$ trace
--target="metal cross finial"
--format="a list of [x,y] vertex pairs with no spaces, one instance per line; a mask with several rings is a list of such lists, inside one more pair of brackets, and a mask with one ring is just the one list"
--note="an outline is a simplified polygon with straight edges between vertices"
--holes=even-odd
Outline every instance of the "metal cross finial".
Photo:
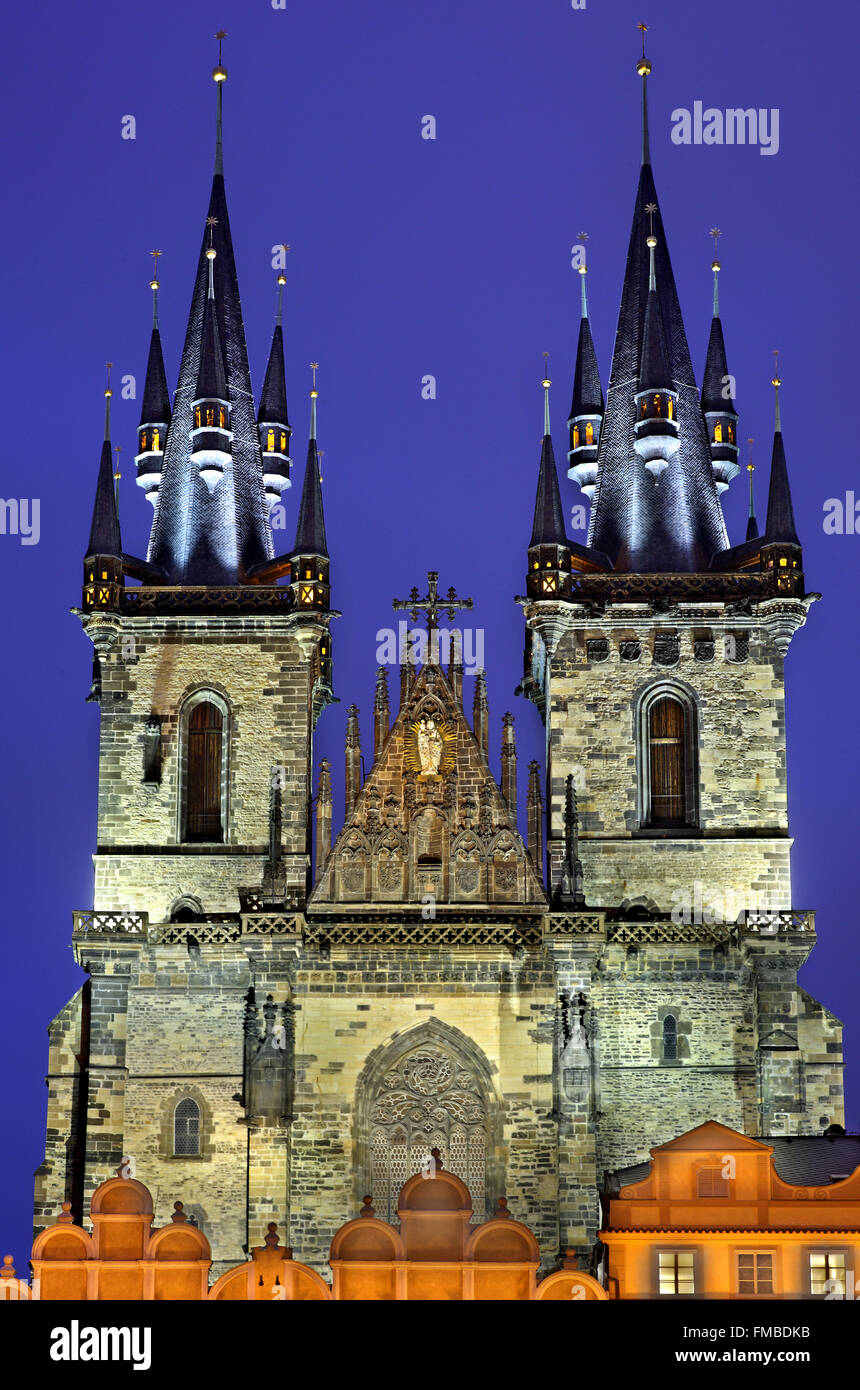
[[717,227],[713,227],[708,234],[714,239],[715,251],[715,256],[718,256],[718,238],[722,235],[721,230]]
[[781,386],[781,379],[779,375],[779,358],[780,350],[773,350],[773,354],[775,359],[774,377],[772,379],[772,384],[776,387]]
[[649,215],[649,235],[653,237],[653,215],[658,209],[656,202],[645,205],[644,211]]
[[749,461],[747,466],[747,470],[750,474],[754,472],[753,455],[753,446],[754,440],[753,436],[748,438],[749,450]]
[[219,44],[218,65],[220,68],[222,61],[222,42],[227,36],[226,31],[220,30],[216,32],[215,37]]
[[428,593],[422,600],[419,596],[417,587],[413,587],[407,600],[393,600],[393,609],[398,610],[409,610],[413,621],[417,621],[420,613],[426,614],[428,633],[432,637],[433,632],[438,628],[438,616],[440,611],[445,613],[452,622],[456,611],[463,609],[473,609],[473,599],[459,599],[453,587],[449,588],[447,595],[443,597],[438,593],[438,571],[428,571]]
[[158,278],[158,268],[157,264],[158,260],[163,254],[160,249],[153,249],[150,253],[153,259],[154,264],[153,279],[156,283]]
[[640,22],[637,27],[641,33],[642,39],[642,57],[645,58],[645,35],[648,30],[648,25]]
[[114,479],[118,482],[121,477],[119,469],[120,460],[119,457],[123,446],[117,445],[113,447],[116,455],[116,462],[114,475]]
[[310,367],[312,371],[313,377],[312,384],[312,388],[315,392],[316,388],[316,373],[319,367],[319,362],[311,362]]
[[111,394],[111,370],[114,364],[110,361],[106,363],[107,373],[107,380],[106,395]]

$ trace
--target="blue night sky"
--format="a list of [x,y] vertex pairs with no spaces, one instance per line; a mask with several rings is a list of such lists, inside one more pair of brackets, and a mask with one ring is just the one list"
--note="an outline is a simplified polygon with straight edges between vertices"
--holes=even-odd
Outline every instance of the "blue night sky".
[[[860,1129],[854,814],[858,783],[856,614],[860,536],[823,533],[824,502],[855,487],[857,251],[856,7],[829,1],[724,0],[720,7],[621,0],[478,0],[405,5],[402,0],[293,0],[279,11],[268,0],[68,6],[15,5],[3,21],[7,56],[0,98],[5,132],[4,387],[8,404],[2,497],[41,499],[40,543],[0,535],[7,663],[1,689],[5,785],[0,1097],[0,1247],[27,1269],[33,1172],[42,1158],[48,1023],[84,979],[71,957],[71,910],[92,905],[98,707],[86,704],[93,650],[68,610],[77,604],[101,442],[105,359],[142,384],[150,323],[150,248],[161,247],[161,328],[173,389],[211,180],[214,139],[213,31],[226,28],[225,176],[254,387],[260,389],[276,303],[270,247],[290,242],[285,310],[288,387],[295,457],[303,463],[311,360],[320,361],[319,429],[332,579],[336,695],[319,726],[316,753],[334,761],[336,826],[341,820],[345,708],[359,704],[365,753],[371,747],[376,631],[392,623],[391,601],[438,568],[441,586],[475,598],[474,622],[485,629],[494,768],[504,710],[517,714],[521,797],[529,759],[543,753],[538,711],[512,694],[522,668],[522,593],[542,427],[541,352],[549,351],[556,458],[563,460],[580,300],[570,246],[588,231],[591,319],[605,388],[639,164],[638,20],[650,23],[652,160],[694,363],[701,374],[711,314],[710,226],[721,226],[721,303],[730,371],[736,375],[741,440],[754,435],[759,516],[763,515],[772,432],[771,349],[781,348],[783,426],[808,587],[824,594],[787,656],[789,784],[796,908],[816,908],[819,943],[800,980],[847,1023],[848,1129]],[[671,111],[704,106],[779,108],[779,151],[671,143]],[[113,443],[121,445],[124,549],[144,555],[151,512],[132,476],[139,403],[115,393]],[[725,495],[731,541],[745,535],[746,473]],[[421,400],[423,375],[437,377],[437,399]],[[296,487],[287,501],[287,549],[295,522]],[[421,139],[421,118],[436,117],[436,141]],[[123,116],[136,117],[136,140],[121,139]],[[564,477],[565,508],[585,499]]]

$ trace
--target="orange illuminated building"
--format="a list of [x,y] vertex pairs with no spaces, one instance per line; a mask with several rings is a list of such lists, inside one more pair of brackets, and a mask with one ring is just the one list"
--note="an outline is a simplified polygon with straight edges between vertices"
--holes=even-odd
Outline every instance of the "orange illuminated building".
[[605,1221],[600,1237],[606,1248],[604,1265],[611,1299],[753,1299],[854,1298],[860,1286],[860,1136],[848,1136],[836,1125],[821,1136],[780,1137],[757,1141],[712,1121],[652,1150],[652,1162],[616,1174],[617,1190],[603,1194]]
[[533,1232],[512,1218],[502,1197],[495,1218],[472,1225],[472,1200],[461,1179],[443,1169],[434,1150],[435,1165],[429,1174],[417,1173],[402,1188],[398,1204],[399,1228],[377,1219],[368,1197],[359,1216],[339,1229],[331,1245],[332,1285],[309,1267],[293,1260],[290,1248],[279,1246],[276,1226],[271,1222],[264,1246],[253,1250],[251,1260],[228,1270],[209,1288],[210,1248],[206,1236],[187,1220],[181,1203],[176,1203],[171,1225],[152,1231],[152,1199],[145,1185],[133,1179],[115,1177],[97,1188],[91,1203],[92,1235],[74,1224],[66,1202],[58,1221],[37,1236],[32,1253],[33,1287],[17,1279],[9,1256],[0,1275],[0,1297],[55,1301],[150,1300],[221,1301],[605,1301],[607,1292],[590,1276],[569,1265],[538,1283],[539,1251]]

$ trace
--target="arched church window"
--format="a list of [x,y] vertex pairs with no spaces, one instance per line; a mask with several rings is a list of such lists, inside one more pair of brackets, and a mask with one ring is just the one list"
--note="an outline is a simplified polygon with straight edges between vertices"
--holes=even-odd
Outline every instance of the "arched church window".
[[154,427],[152,437],[152,450],[156,452],[159,451],[160,445],[160,433],[158,429]]
[[586,422],[586,444],[593,445],[594,437],[594,430],[592,422]]
[[267,434],[267,443],[266,447],[268,452],[274,452],[275,443],[274,445],[275,435],[274,429],[268,429]]
[[663,1060],[677,1060],[678,1052],[677,1021],[674,1015],[668,1013],[663,1020]]
[[370,1098],[369,1123],[370,1186],[377,1215],[386,1221],[395,1221],[399,1191],[410,1176],[426,1169],[429,1177],[431,1149],[438,1148],[444,1166],[461,1178],[472,1194],[475,1221],[485,1220],[486,1204],[487,1107],[482,1088],[474,1072],[447,1046],[434,1040],[409,1050],[385,1072]]
[[574,449],[579,447],[580,441],[580,435],[578,426],[574,424],[573,431],[573,437],[572,435],[573,447]]
[[224,838],[225,823],[224,806],[226,786],[226,757],[225,718],[227,710],[223,700],[203,692],[187,705],[182,722],[184,739],[182,839],[186,842],[221,842]]
[[174,1154],[178,1156],[198,1156],[200,1151],[200,1110],[198,1105],[193,1099],[184,1098],[176,1105],[174,1113]]
[[669,421],[674,419],[674,403],[671,397],[667,400],[667,413]]
[[194,423],[196,428],[199,428],[201,424],[201,415],[200,406],[194,408]]
[[662,402],[660,394],[655,394],[653,398],[653,402],[656,415],[660,416],[662,413]]
[[732,423],[728,423],[727,428],[728,438],[728,442],[733,445],[734,442],[734,428]]
[[722,442],[722,423],[718,421],[715,423],[714,430],[714,442],[718,443]]

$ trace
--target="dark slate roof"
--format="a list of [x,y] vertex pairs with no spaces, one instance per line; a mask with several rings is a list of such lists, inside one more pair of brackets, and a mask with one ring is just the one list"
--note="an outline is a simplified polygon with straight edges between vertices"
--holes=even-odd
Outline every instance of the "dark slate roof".
[[746,536],[746,540],[750,541],[754,539],[759,535],[757,518],[753,512],[748,518]]
[[773,1161],[777,1172],[782,1181],[798,1186],[809,1185],[827,1185],[839,1177],[853,1173],[860,1164],[860,1135],[825,1136],[814,1135],[794,1137],[770,1136],[760,1141],[774,1147]]
[[530,546],[545,544],[567,545],[567,540],[557,472],[551,436],[545,434],[542,445],[533,526]]
[[580,321],[570,418],[583,415],[603,415],[604,401],[593,340],[588,317],[583,315]]
[[111,442],[105,437],[102,447],[99,465],[95,498],[88,546],[86,556],[99,555],[122,558],[121,536],[114,481]]
[[172,416],[159,329],[155,326],[152,331],[141,410],[140,424],[167,424]]
[[215,173],[207,215],[217,218],[212,242],[217,253],[214,270],[216,312],[226,374],[228,397],[231,403],[232,463],[212,494],[190,463],[192,402],[196,397],[204,312],[208,289],[207,228],[202,239],[174,406],[166,441],[162,477],[147,558],[164,569],[173,584],[234,584],[242,581],[252,566],[273,557],[273,550],[264,491],[262,463],[223,176]]
[[304,479],[299,509],[295,543],[293,555],[314,555],[328,557],[322,494],[319,472],[319,461],[316,438],[311,438],[309,442]]
[[[764,1136],[757,1141],[774,1148],[773,1163],[777,1174],[784,1182],[796,1186],[825,1186],[854,1172],[860,1164],[860,1135],[827,1136],[814,1135],[793,1137],[777,1136]],[[651,1163],[645,1162],[620,1169],[612,1174],[612,1190],[642,1181],[650,1175]]]
[[284,356],[283,330],[281,324],[277,324],[274,331],[260,402],[258,414],[258,421],[288,425]]
[[774,436],[766,522],[764,535],[766,542],[782,542],[800,545],[796,530],[782,434],[781,430],[777,430]]
[[648,295],[644,322],[639,380],[639,390],[654,389],[666,389],[672,383],[668,364],[661,312],[656,291],[652,290]]
[[200,355],[195,398],[228,400],[226,377],[224,367],[214,298],[207,298],[205,306],[201,338]]
[[588,540],[590,546],[607,553],[617,570],[647,573],[705,571],[713,554],[728,547],[728,538],[715,486],[709,445],[691,361],[659,205],[654,220],[657,289],[672,387],[678,394],[679,452],[657,486],[633,450],[634,397],[637,390],[649,277],[647,203],[658,203],[651,166],[643,164],[638,185],[598,459],[598,472]]
[[727,400],[723,395],[724,378],[728,375],[727,363],[721,319],[715,314],[712,319],[704,372],[701,398],[703,411],[729,411],[737,413],[737,404],[732,400]]

